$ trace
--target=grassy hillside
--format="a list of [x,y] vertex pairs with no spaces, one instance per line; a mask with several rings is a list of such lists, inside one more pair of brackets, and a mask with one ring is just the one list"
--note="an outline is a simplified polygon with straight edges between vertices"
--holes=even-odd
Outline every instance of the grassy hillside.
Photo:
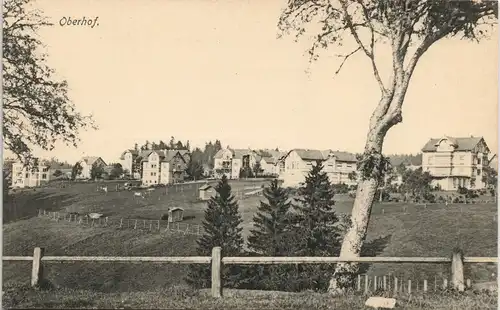
[[[373,210],[368,232],[368,248],[363,255],[400,256],[449,256],[455,246],[462,248],[467,256],[497,256],[497,210],[495,204],[473,205],[464,205],[406,206],[399,204],[376,204]],[[35,246],[46,247],[46,255],[156,256],[195,255],[196,236],[175,233],[120,230],[113,228],[92,228],[62,221],[58,222],[45,218],[32,217],[24,220],[11,219],[3,228],[4,238],[4,255],[31,255]],[[55,188],[16,193],[16,213],[35,217],[37,208],[83,212],[94,211],[117,217],[159,219],[169,206],[181,206],[186,209],[185,214],[191,223],[201,223],[205,204],[196,202],[196,188],[192,186],[181,191],[170,188],[168,194],[164,195],[165,189],[159,189],[148,199],[134,199],[131,192],[96,193],[96,184],[80,184],[69,188],[59,189]],[[83,263],[47,263],[47,278],[57,286],[79,289],[89,289],[109,292],[148,291],[182,283],[187,266],[149,263],[137,264]],[[435,276],[439,279],[449,273],[449,265],[409,264],[376,264],[370,266],[368,273],[372,275],[392,275],[414,281],[427,279],[432,287]],[[6,262],[4,266],[4,282],[29,282],[30,263],[18,263]],[[497,277],[495,265],[477,264],[466,268],[466,276],[474,281],[491,281]],[[251,220],[261,197],[251,197],[240,202],[240,209],[244,220],[245,234],[251,226]],[[349,213],[353,201],[340,195],[337,199],[338,212]],[[233,182],[233,189],[244,189],[255,185],[248,182]]]

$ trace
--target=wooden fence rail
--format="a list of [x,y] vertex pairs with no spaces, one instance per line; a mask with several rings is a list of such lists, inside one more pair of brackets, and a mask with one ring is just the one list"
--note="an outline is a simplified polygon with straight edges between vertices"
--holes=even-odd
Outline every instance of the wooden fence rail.
[[[38,247],[34,249],[33,256],[2,256],[2,261],[32,261],[32,269],[31,286],[39,286],[44,277],[42,262],[76,262],[80,261],[126,263],[143,263],[147,262],[179,264],[211,264],[211,293],[213,297],[222,297],[221,265],[227,265],[296,264],[323,264],[343,262],[364,263],[418,263],[451,264],[451,282],[452,288],[461,291],[470,286],[470,279],[464,280],[464,263],[498,263],[498,257],[464,257],[457,251],[453,252],[450,258],[438,257],[355,257],[351,258],[331,257],[223,257],[219,247],[212,248],[212,256],[168,257],[141,257],[89,256],[44,256],[44,249]],[[368,292],[371,283],[374,290],[394,287],[394,292],[403,291],[404,283],[402,278],[399,286],[397,277],[375,277],[372,283],[365,274],[364,285],[365,292]],[[361,275],[358,275],[357,290],[361,292]],[[409,280],[406,292],[411,293],[412,289],[411,279]],[[423,289],[426,293],[428,286],[427,279],[423,281]],[[444,278],[442,287],[446,289],[448,280]],[[437,285],[436,279],[434,279],[434,289]],[[417,281],[417,290],[419,285]]]

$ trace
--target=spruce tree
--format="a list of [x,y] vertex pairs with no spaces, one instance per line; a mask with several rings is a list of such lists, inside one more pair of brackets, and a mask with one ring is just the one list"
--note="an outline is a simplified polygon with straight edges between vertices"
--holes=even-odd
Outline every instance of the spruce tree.
[[[298,189],[298,202],[294,207],[295,215],[293,219],[296,243],[295,255],[300,256],[337,256],[340,250],[341,240],[339,220],[334,209],[334,192],[328,176],[323,170],[323,164],[318,160],[306,177],[304,184]],[[299,271],[302,282],[299,287],[317,290],[322,290],[327,288],[331,273],[333,272],[332,266],[324,265],[315,266],[309,265],[307,266],[300,266]]]
[[[264,189],[263,194],[268,202],[261,201],[257,211],[253,218],[253,228],[248,239],[248,246],[251,255],[270,256],[286,256],[290,254],[288,223],[290,204],[288,192],[279,185],[277,180],[273,180],[268,187]],[[291,267],[287,265],[255,265],[245,270],[247,284],[250,288],[268,290],[283,290]]]
[[[242,253],[243,244],[242,229],[240,226],[242,219],[238,209],[238,204],[231,192],[231,187],[225,174],[215,188],[216,195],[209,200],[203,223],[204,233],[197,241],[197,255],[202,256],[210,256],[213,248],[219,246],[223,256],[237,256]],[[192,286],[197,288],[210,287],[210,281],[211,277],[209,265],[191,265],[189,273],[186,281]],[[237,269],[230,265],[224,267],[222,272],[225,286],[230,287],[235,286],[238,278]]]

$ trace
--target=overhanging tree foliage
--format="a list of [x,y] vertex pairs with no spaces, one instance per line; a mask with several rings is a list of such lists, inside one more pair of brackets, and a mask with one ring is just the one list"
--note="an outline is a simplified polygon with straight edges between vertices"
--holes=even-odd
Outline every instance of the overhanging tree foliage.
[[29,162],[34,147],[39,147],[44,150],[52,150],[58,140],[70,145],[76,146],[79,139],[79,131],[89,127],[96,128],[91,117],[80,114],[68,97],[67,92],[68,86],[66,81],[57,81],[54,76],[54,70],[46,66],[46,55],[42,50],[43,44],[38,38],[38,29],[53,25],[44,19],[39,11],[30,8],[32,0],[5,0],[3,5],[3,147],[11,151],[24,161]]
[[[311,30],[315,31],[314,42],[309,51],[312,60],[318,59],[318,50],[333,47],[338,49],[353,48],[340,55],[341,61],[339,68],[334,73],[338,73],[349,58],[358,53],[364,54],[369,61],[369,67],[380,89],[380,97],[371,117],[362,160],[366,164],[358,165],[358,174],[361,176],[352,212],[352,223],[344,239],[340,255],[344,257],[355,257],[360,255],[361,248],[366,235],[371,209],[383,169],[382,153],[383,143],[388,130],[402,121],[402,106],[414,71],[420,59],[431,46],[442,39],[457,36],[469,39],[478,40],[485,36],[489,28],[481,25],[496,23],[498,15],[498,1],[397,0],[392,1],[382,0],[288,0],[288,4],[278,21],[281,33],[295,33],[297,37],[308,33],[308,26],[317,22],[321,26]],[[329,288],[332,293],[340,293],[353,286],[356,264],[338,264]],[[392,63],[386,68],[382,68],[376,56],[381,44],[390,47],[390,54],[383,56],[392,57]],[[382,69],[387,72],[388,78],[384,78]]]

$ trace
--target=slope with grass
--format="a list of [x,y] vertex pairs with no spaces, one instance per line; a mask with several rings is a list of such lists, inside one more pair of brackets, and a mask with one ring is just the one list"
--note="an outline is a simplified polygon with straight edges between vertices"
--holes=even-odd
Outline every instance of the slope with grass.
[[[375,204],[368,230],[368,246],[363,252],[365,256],[449,256],[455,246],[462,248],[467,256],[497,256],[497,210],[495,204],[471,205],[434,205],[426,207],[397,204]],[[175,233],[134,231],[111,228],[93,228],[81,226],[73,222],[57,222],[44,218],[33,217],[29,219],[13,221],[4,225],[4,255],[31,255],[35,246],[46,247],[46,255],[153,256],[195,255],[196,237]],[[168,206],[181,204],[186,209],[185,216],[191,216],[190,222],[201,223],[205,204],[186,199],[189,190],[180,191],[170,188],[167,195],[161,195],[167,190],[158,188],[148,200],[134,201],[130,192],[96,193],[96,184],[82,184],[71,188],[26,192],[16,199],[23,202],[23,212],[35,217],[37,208],[43,207],[49,210],[68,210],[97,211],[113,216],[158,219]],[[186,270],[186,265],[155,264],[151,263],[134,264],[86,263],[47,263],[47,278],[57,286],[78,289],[91,289],[110,292],[147,291],[182,283]],[[369,275],[391,275],[415,281],[427,279],[431,284],[435,276],[441,278],[449,273],[449,265],[415,264],[375,264],[367,266]],[[4,266],[4,282],[29,282],[30,264],[6,262]],[[477,264],[473,266],[466,266],[466,276],[475,282],[490,281],[496,278],[496,265]],[[251,226],[252,217],[261,197],[251,197],[240,202],[245,236]],[[349,213],[353,201],[339,195],[336,207],[339,213]],[[232,186],[243,189],[248,185],[243,182],[233,182]],[[191,189],[191,195],[195,196],[195,189]]]

